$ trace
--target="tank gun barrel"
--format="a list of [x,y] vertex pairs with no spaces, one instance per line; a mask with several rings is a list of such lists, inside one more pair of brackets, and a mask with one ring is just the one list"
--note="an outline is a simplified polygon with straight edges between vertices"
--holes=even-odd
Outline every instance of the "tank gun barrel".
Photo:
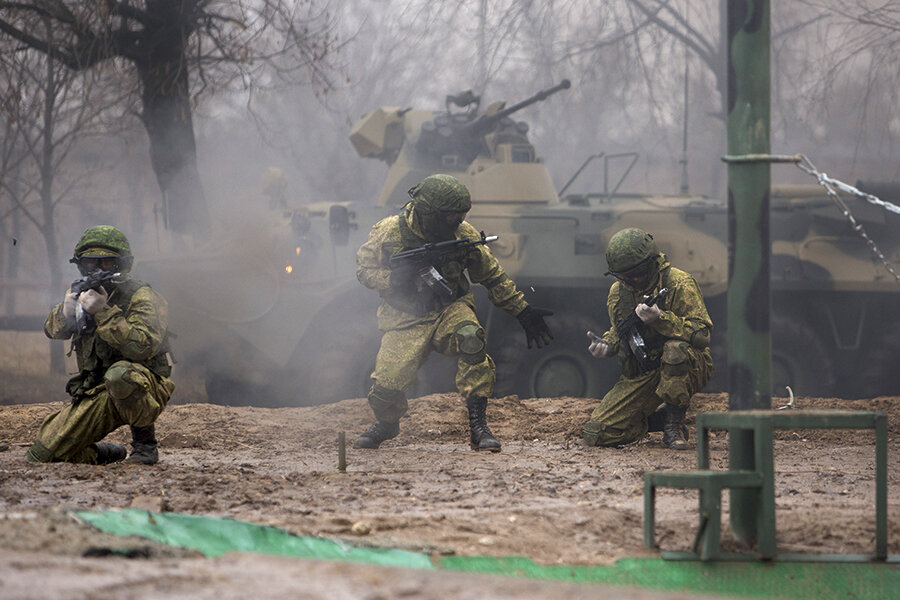
[[571,85],[569,79],[563,79],[558,85],[538,92],[534,95],[496,113],[489,115],[483,115],[476,120],[464,126],[463,129],[468,135],[481,135],[486,133],[492,129],[505,117],[530,105],[543,100],[559,91],[570,88]]

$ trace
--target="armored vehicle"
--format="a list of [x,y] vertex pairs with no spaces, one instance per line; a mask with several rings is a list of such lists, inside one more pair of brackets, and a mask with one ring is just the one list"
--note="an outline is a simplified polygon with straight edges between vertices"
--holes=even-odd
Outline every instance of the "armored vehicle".
[[[597,361],[588,354],[586,330],[603,331],[609,326],[605,303],[612,279],[606,276],[605,247],[613,232],[635,225],[651,232],[673,264],[693,274],[703,289],[714,324],[713,347],[718,371],[707,390],[726,390],[727,204],[722,200],[683,194],[627,194],[619,191],[622,181],[607,181],[597,193],[559,194],[528,136],[528,124],[513,119],[514,113],[569,87],[568,80],[512,106],[497,101],[480,111],[480,98],[471,92],[447,96],[444,111],[382,106],[363,116],[351,129],[350,140],[360,157],[382,160],[389,166],[385,182],[373,203],[316,203],[278,213],[277,223],[258,236],[247,232],[247,243],[233,241],[201,266],[178,261],[157,273],[172,306],[173,329],[186,328],[176,344],[206,365],[208,398],[224,403],[313,404],[366,395],[380,335],[373,318],[379,297],[355,281],[355,253],[376,221],[399,210],[408,199],[407,190],[429,174],[440,172],[456,176],[470,189],[474,205],[467,219],[477,228],[500,238],[490,248],[532,304],[555,311],[548,321],[556,338],[548,348],[527,350],[519,325],[476,293],[490,351],[498,366],[497,395],[601,397],[618,376],[616,361]],[[893,365],[900,349],[900,323],[895,316],[900,287],[818,185],[772,187],[772,287],[773,391],[780,396],[789,384],[795,394],[855,397],[900,392],[900,373]],[[853,203],[854,214],[892,263],[900,261],[900,217],[870,205]],[[412,394],[453,390],[454,362],[435,355]],[[180,285],[174,279],[200,266],[213,290]],[[574,171],[578,175],[591,160],[603,160],[607,172],[612,161],[629,161],[625,175],[638,156],[596,154]],[[231,300],[211,311],[199,303],[217,288]],[[898,194],[900,186],[882,186],[882,194]],[[179,302],[192,308],[176,318]]]

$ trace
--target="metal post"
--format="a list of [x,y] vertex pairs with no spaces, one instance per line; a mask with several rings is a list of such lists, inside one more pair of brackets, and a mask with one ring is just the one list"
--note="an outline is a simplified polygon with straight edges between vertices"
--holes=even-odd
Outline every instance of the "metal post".
[[[770,164],[765,161],[728,161],[729,280],[727,298],[729,410],[771,409],[770,267]],[[727,147],[729,155],[770,154],[770,25],[769,0],[726,0],[728,91]],[[736,537],[751,545],[757,540],[759,491],[735,489],[731,491],[731,525]],[[732,432],[729,438],[730,469],[754,469],[752,431]]]
[[338,435],[338,470],[341,472],[345,472],[347,467],[346,454],[346,437],[344,431],[340,431]]

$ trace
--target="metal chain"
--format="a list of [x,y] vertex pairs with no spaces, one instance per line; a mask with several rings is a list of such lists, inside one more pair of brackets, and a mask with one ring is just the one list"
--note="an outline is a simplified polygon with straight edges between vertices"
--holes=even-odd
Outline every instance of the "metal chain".
[[899,282],[900,276],[884,255],[865,231],[863,225],[856,220],[845,203],[839,196],[833,187],[836,187],[846,193],[862,198],[873,204],[900,215],[900,208],[896,205],[881,200],[875,196],[861,191],[854,187],[829,177],[825,173],[819,172],[807,157],[801,154],[801,161],[797,163],[798,168],[809,174],[814,176],[823,187],[850,223],[852,227],[867,244],[872,252],[882,263],[886,269]]

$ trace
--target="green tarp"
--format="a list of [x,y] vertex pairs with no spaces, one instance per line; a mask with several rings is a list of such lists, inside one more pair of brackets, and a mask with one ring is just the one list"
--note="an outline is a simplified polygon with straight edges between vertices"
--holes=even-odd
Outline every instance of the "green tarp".
[[135,535],[171,545],[197,550],[210,557],[218,556],[229,552],[252,552],[314,559],[337,560],[372,563],[384,566],[390,566],[431,569],[433,566],[428,556],[420,553],[394,549],[366,548],[344,545],[334,541],[320,538],[295,536],[284,530],[235,520],[176,513],[155,513],[134,509],[125,509],[118,511],[76,513],[79,518],[106,532],[121,535]]
[[621,559],[611,566],[541,566],[524,557],[450,556],[432,558],[425,554],[404,550],[353,546],[326,539],[295,536],[284,530],[235,520],[175,513],[152,513],[131,508],[118,511],[76,513],[81,519],[106,532],[121,535],[134,535],[168,544],[197,550],[210,557],[234,551],[251,552],[315,559],[361,562],[396,567],[451,570],[582,583],[597,583],[634,586],[662,590],[717,594],[739,597],[795,600],[829,600],[833,599],[882,600],[900,597],[900,565],[855,563],[724,562],[706,563],[686,561],[666,561],[656,558],[637,558]]

